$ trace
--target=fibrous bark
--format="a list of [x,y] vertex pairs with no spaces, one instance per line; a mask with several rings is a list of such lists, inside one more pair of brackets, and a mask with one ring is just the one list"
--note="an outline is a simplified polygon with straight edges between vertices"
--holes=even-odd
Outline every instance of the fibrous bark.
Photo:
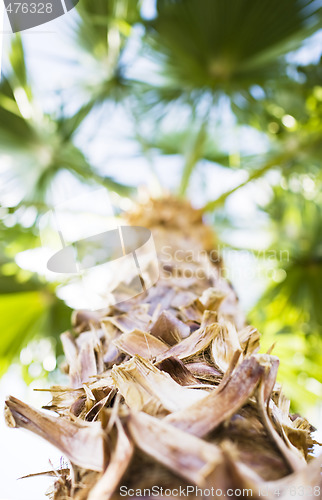
[[[147,490],[158,487],[156,498],[164,497],[161,488],[174,492],[179,488],[188,488],[190,498],[201,497],[200,487],[206,497],[208,488],[214,498],[220,498],[230,492],[230,498],[240,497],[243,489],[251,491],[247,496],[272,498],[290,498],[294,492],[305,498],[317,497],[320,486],[319,459],[312,459],[311,453],[313,448],[312,428],[305,418],[289,415],[289,404],[276,381],[279,360],[270,354],[259,354],[259,331],[246,323],[231,285],[222,277],[220,257],[214,251],[214,237],[210,228],[203,224],[200,213],[185,202],[168,199],[150,201],[127,216],[129,223],[150,228],[157,248],[161,276],[154,286],[142,294],[98,313],[82,311],[73,314],[73,329],[62,336],[70,377],[70,387],[52,387],[52,403],[45,408],[57,412],[57,418],[34,409],[10,396],[5,404],[8,425],[30,429],[59,448],[70,461],[70,469],[57,470],[52,499],[102,500],[123,498],[120,488],[133,488],[136,497],[153,495]],[[124,286],[129,288],[132,276],[128,276]]]

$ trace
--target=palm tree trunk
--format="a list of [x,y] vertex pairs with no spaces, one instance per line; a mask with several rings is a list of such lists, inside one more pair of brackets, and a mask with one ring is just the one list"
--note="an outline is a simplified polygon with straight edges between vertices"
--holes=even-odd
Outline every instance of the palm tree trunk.
[[[247,496],[273,498],[278,489],[280,498],[289,499],[290,489],[304,486],[304,499],[320,488],[318,459],[311,460],[313,441],[310,423],[301,417],[289,415],[289,404],[276,381],[279,359],[269,354],[259,354],[259,332],[246,323],[233,288],[223,277],[220,258],[215,250],[215,243],[213,231],[202,222],[201,213],[185,202],[170,198],[146,202],[128,216],[128,223],[150,228],[154,237],[160,269],[160,278],[154,286],[138,296],[98,313],[79,311],[73,315],[73,331],[62,335],[70,379],[70,388],[53,387],[51,409],[59,414],[58,418],[33,409],[11,396],[5,404],[8,425],[26,428],[40,435],[59,448],[70,461],[70,468],[57,471],[52,496],[55,500],[71,498],[88,500],[117,499],[125,496],[171,498],[188,492],[192,499],[210,495],[214,498]],[[121,284],[129,288],[131,282]]]

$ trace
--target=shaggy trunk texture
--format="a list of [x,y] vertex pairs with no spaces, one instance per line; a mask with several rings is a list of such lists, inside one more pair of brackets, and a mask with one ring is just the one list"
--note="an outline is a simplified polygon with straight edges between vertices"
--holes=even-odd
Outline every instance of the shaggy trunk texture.
[[[11,396],[5,404],[8,425],[29,429],[58,447],[70,462],[70,468],[48,472],[57,477],[51,495],[52,499],[102,500],[124,498],[129,488],[131,497],[175,498],[178,490],[189,487],[189,497],[194,498],[211,497],[294,498],[300,491],[301,498],[319,497],[320,479],[320,461],[310,456],[314,442],[311,436],[312,428],[306,420],[296,415],[289,415],[289,404],[276,381],[279,359],[269,353],[259,354],[259,331],[247,324],[238,306],[238,300],[230,284],[222,277],[220,260],[214,251],[214,236],[210,228],[203,224],[200,213],[186,203],[170,199],[149,201],[128,216],[128,222],[150,228],[156,244],[160,269],[160,277],[157,284],[139,296],[97,313],[81,311],[74,314],[72,331],[62,334],[71,387],[52,387],[52,403],[45,407],[58,413],[58,418],[30,407]],[[130,289],[132,276],[128,276],[122,286]]]

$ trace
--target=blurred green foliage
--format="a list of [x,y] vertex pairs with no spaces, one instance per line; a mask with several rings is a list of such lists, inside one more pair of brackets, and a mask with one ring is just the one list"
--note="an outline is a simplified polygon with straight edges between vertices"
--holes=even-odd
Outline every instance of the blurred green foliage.
[[[322,182],[321,164],[322,144],[322,60],[300,65],[293,53],[322,28],[322,4],[312,0],[236,0],[229,2],[218,0],[157,0],[155,18],[147,20],[142,13],[142,2],[135,0],[83,0],[78,4],[75,22],[68,26],[66,35],[76,49],[83,68],[82,76],[53,112],[44,110],[34,90],[20,35],[12,36],[8,65],[0,83],[0,160],[6,158],[1,174],[0,196],[11,189],[20,193],[13,205],[1,208],[0,233],[0,311],[3,331],[0,342],[0,373],[4,371],[31,339],[38,335],[54,338],[70,324],[70,309],[55,295],[55,283],[47,284],[42,277],[20,269],[14,257],[24,250],[40,246],[37,230],[38,216],[51,207],[50,189],[62,171],[67,171],[84,184],[102,185],[122,196],[129,196],[134,189],[102,173],[90,160],[77,139],[79,132],[97,110],[105,110],[106,103],[122,106],[135,125],[134,139],[143,155],[157,154],[161,158],[178,154],[183,160],[182,174],[177,187],[178,195],[193,197],[193,185],[204,162],[234,173],[242,169],[246,179],[215,199],[205,200],[203,209],[234,231],[235,223],[225,211],[225,202],[237,191],[263,178],[270,187],[270,200],[258,206],[267,218],[267,230],[272,236],[267,251],[288,255],[286,260],[274,259],[278,279],[270,282],[267,290],[250,313],[250,319],[263,332],[263,349],[277,341],[275,352],[282,359],[280,376],[297,410],[312,404],[321,396],[322,308]],[[228,106],[235,132],[246,126],[260,134],[267,146],[261,155],[223,146],[220,139],[224,121],[222,102]],[[134,58],[143,60],[153,68],[135,76]],[[184,128],[168,117],[176,113],[187,116]],[[278,182],[271,182],[267,174],[271,171],[278,172]],[[28,223],[22,223],[27,213]]]
[[292,174],[274,189],[274,196],[265,209],[270,216],[274,227],[274,240],[270,248],[285,257],[278,262],[278,283],[271,284],[249,316],[253,324],[260,325],[264,334],[262,348],[269,348],[273,341],[277,343],[276,350],[282,361],[279,375],[284,384],[286,391],[295,403],[295,407],[301,408],[320,397],[321,368],[322,364],[322,252],[322,195],[321,174],[317,173],[316,177],[306,174]]

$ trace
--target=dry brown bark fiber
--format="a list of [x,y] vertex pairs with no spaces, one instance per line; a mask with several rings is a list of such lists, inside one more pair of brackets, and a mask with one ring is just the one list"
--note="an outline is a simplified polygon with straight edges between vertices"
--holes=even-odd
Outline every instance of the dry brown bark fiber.
[[[157,283],[143,294],[98,313],[79,311],[73,315],[73,328],[62,336],[70,380],[70,387],[55,387],[51,389],[52,401],[46,408],[54,411],[58,416],[37,410],[10,396],[6,403],[7,423],[13,427],[23,427],[39,435],[60,449],[70,463],[69,468],[48,472],[56,477],[51,495],[53,499],[101,500],[125,498],[126,494],[132,498],[173,498],[188,491],[190,498],[250,497],[255,498],[319,498],[321,459],[311,457],[313,447],[312,428],[306,419],[289,414],[289,403],[276,382],[279,359],[269,353],[259,354],[259,331],[246,323],[233,288],[221,275],[221,261],[207,255],[214,247],[214,234],[202,221],[201,214],[187,203],[170,198],[159,200],[150,200],[128,215],[128,223],[150,228],[156,244],[161,275]],[[124,286],[130,287],[132,277],[128,276]]]

